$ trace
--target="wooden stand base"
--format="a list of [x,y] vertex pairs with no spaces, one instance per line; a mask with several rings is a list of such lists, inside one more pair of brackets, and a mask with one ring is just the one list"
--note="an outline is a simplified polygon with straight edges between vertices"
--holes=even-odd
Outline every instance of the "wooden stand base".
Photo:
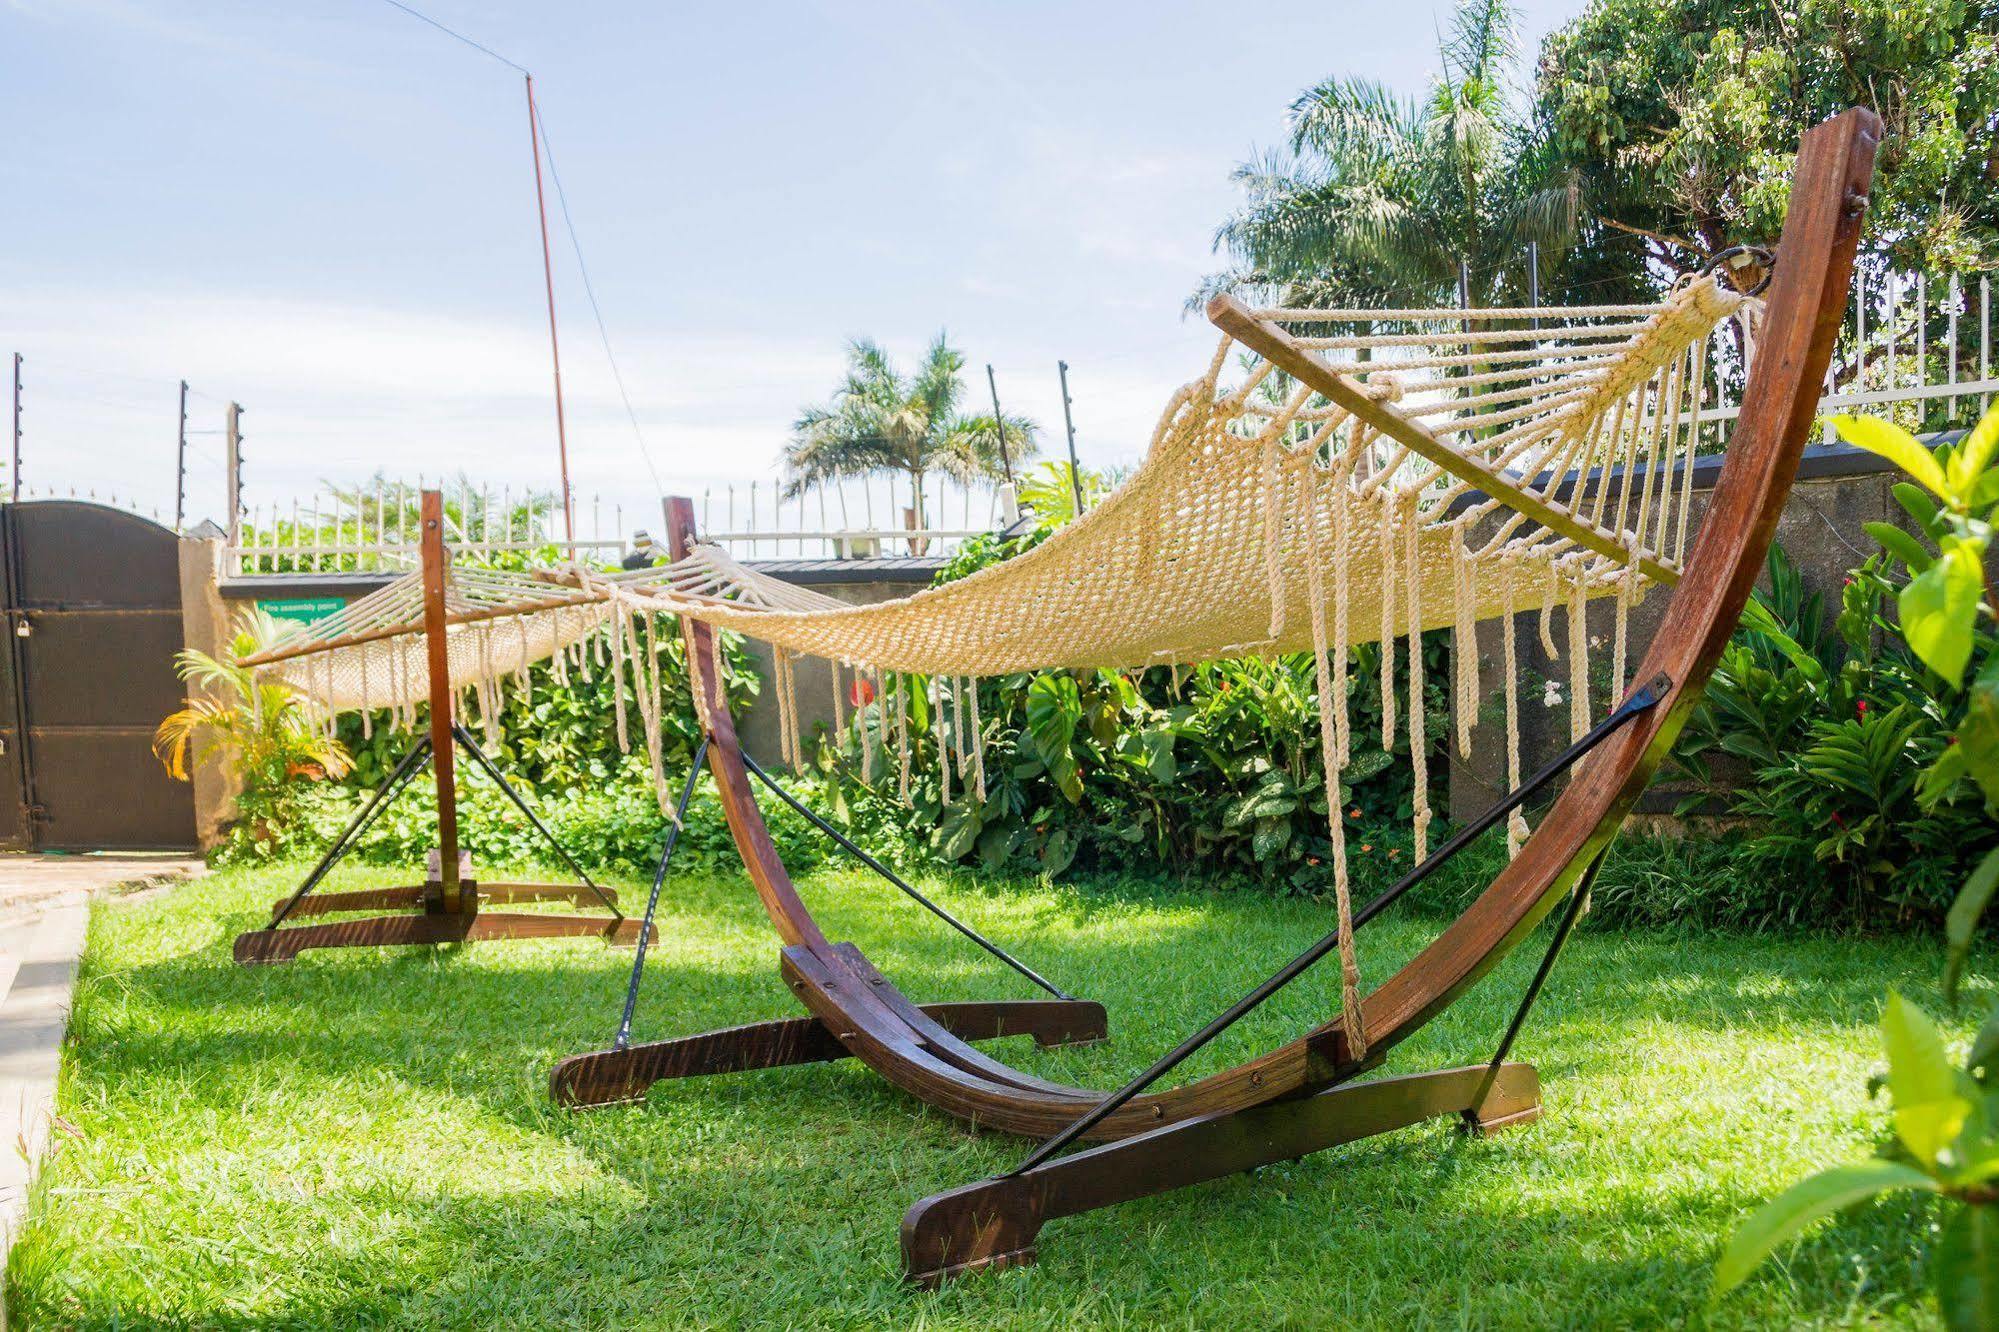
[[973,1271],[1024,1265],[1036,1261],[1036,1236],[1048,1221],[1287,1160],[1440,1116],[1459,1115],[1480,1132],[1528,1122],[1539,1114],[1539,1078],[1530,1064],[1505,1064],[1482,1106],[1470,1104],[1487,1069],[1479,1066],[1345,1084],[1302,1097],[1194,1119],[1062,1157],[1025,1172],[974,1183],[921,1200],[906,1213],[901,1230],[905,1279],[928,1288]]
[[[312,894],[298,901],[288,914],[294,917],[361,911],[375,911],[418,908],[423,905],[427,888],[421,885]],[[580,907],[602,905],[603,900],[588,886],[547,883],[478,883],[477,887],[480,903],[494,905],[565,901]],[[615,902],[617,897],[614,889],[601,890]],[[283,908],[285,898],[273,903],[273,911]]]
[[[574,1055],[559,1062],[550,1073],[551,1096],[560,1104],[577,1108],[641,1100],[653,1084],[664,1080],[837,1060],[853,1053],[816,1017],[806,1017],[749,1024],[676,1039]],[[961,1040],[978,1041],[1027,1034],[1042,1048],[1104,1040],[1108,1024],[1103,1006],[1093,1001],[1030,1000],[928,1004],[920,1006],[921,1013]]]
[[633,919],[521,913],[472,912],[418,912],[285,928],[253,930],[238,936],[234,943],[234,961],[243,964],[287,963],[302,952],[313,949],[434,944],[551,937],[601,937],[607,944],[631,946],[640,938],[641,922]]

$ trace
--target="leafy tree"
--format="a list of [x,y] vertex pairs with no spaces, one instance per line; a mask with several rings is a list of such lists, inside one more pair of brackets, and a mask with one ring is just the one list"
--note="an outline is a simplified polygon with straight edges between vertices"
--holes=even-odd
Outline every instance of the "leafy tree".
[[1573,176],[1560,167],[1533,130],[1507,80],[1516,62],[1515,13],[1507,0],[1464,0],[1439,48],[1441,67],[1422,100],[1410,99],[1369,78],[1331,77],[1301,94],[1289,108],[1289,146],[1239,166],[1234,176],[1247,198],[1217,232],[1215,245],[1229,254],[1233,267],[1207,283],[1208,290],[1254,287],[1281,292],[1285,302],[1346,305],[1439,304],[1454,301],[1461,261],[1469,265],[1474,303],[1493,304],[1525,287],[1524,245],[1539,242],[1545,266],[1556,264],[1576,231],[1578,197]]
[[1593,0],[1586,13],[1548,38],[1539,61],[1537,115],[1557,160],[1579,177],[1587,206],[1581,261],[1642,288],[1647,272],[1687,273],[1729,244],[1772,240],[1781,229],[1797,142],[1808,128],[1854,104],[1873,106],[1888,126],[1868,205],[1873,264],[1936,272],[1990,266],[1999,256],[1999,59],[1994,33],[1999,4],[1985,0]]
[[879,344],[864,338],[849,344],[847,373],[828,404],[806,408],[797,419],[784,457],[788,495],[796,496],[814,481],[897,472],[909,477],[919,527],[924,524],[924,481],[931,471],[943,472],[961,481],[1002,477],[1001,440],[1015,462],[1036,452],[1037,425],[1025,416],[1007,415],[1001,425],[990,415],[961,414],[963,356],[940,332],[913,373],[903,375]]

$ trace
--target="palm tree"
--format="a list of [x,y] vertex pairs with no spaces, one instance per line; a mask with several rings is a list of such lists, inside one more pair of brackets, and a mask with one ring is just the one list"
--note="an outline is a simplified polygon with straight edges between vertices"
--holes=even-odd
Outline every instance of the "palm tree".
[[925,525],[924,484],[930,472],[942,472],[964,482],[1003,476],[1002,436],[1008,460],[1017,461],[1035,453],[1038,427],[1028,418],[1008,414],[1000,427],[991,415],[961,415],[963,357],[940,332],[913,373],[903,376],[877,342],[863,338],[849,344],[847,373],[828,404],[806,408],[794,422],[793,437],[785,449],[786,495],[794,497],[819,480],[900,472],[908,476],[919,528]]
[[159,723],[153,742],[154,752],[173,779],[189,781],[193,764],[217,756],[231,757],[249,792],[272,791],[297,778],[338,779],[352,768],[352,759],[341,742],[321,730],[301,694],[280,680],[258,679],[252,670],[234,663],[274,641],[281,626],[262,611],[252,611],[233,638],[226,657],[218,659],[193,648],[177,653],[176,668],[181,678],[205,692]]
[[1441,66],[1424,100],[1411,100],[1370,79],[1334,77],[1306,90],[1289,107],[1290,146],[1238,167],[1234,177],[1247,194],[1243,206],[1218,229],[1214,244],[1232,258],[1232,269],[1209,280],[1203,291],[1250,288],[1297,305],[1446,305],[1455,303],[1461,261],[1470,268],[1472,302],[1491,305],[1524,286],[1524,246],[1538,241],[1545,272],[1575,239],[1580,201],[1574,176],[1552,165],[1552,156],[1505,84],[1515,59],[1514,13],[1508,0],[1463,0],[1439,50]]

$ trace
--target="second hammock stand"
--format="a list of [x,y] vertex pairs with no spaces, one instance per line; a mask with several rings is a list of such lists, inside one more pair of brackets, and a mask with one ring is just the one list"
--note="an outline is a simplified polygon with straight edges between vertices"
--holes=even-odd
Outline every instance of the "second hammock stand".
[[[421,496],[420,574],[375,594],[381,604],[357,611],[363,602],[301,630],[239,663],[259,670],[295,672],[304,685],[314,685],[329,718],[344,705],[365,708],[375,702],[364,671],[359,698],[344,698],[332,684],[339,654],[379,653],[382,693],[406,706],[420,696],[428,702],[427,729],[291,895],[273,904],[270,923],[236,937],[234,959],[244,965],[288,962],[306,950],[559,937],[598,937],[611,944],[634,945],[652,926],[624,917],[614,892],[595,883],[457,719],[452,642],[468,626],[483,637],[498,621],[544,609],[555,588],[523,606],[452,607],[453,573],[444,540],[445,516],[441,491],[425,490]],[[581,884],[477,882],[459,842],[456,757],[460,750],[500,789],[579,880]],[[439,838],[423,884],[339,892],[314,891],[426,765],[433,770]],[[481,910],[486,905],[548,901],[604,907],[608,917]],[[396,912],[309,924],[286,924],[297,917],[384,911]]]

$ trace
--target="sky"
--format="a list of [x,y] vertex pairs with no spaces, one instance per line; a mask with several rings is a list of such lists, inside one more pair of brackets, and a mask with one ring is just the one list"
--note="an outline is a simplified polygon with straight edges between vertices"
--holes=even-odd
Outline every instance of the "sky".
[[[547,184],[572,477],[581,506],[630,530],[658,512],[658,496],[758,481],[768,497],[793,417],[835,387],[849,339],[872,336],[908,364],[940,330],[968,357],[968,396],[983,409],[990,362],[1004,407],[1039,422],[1044,458],[1064,448],[1057,359],[1069,362],[1078,453],[1086,467],[1137,463],[1171,391],[1203,370],[1216,335],[1183,305],[1202,277],[1222,266],[1211,236],[1236,201],[1230,169],[1283,137],[1285,105],[1330,74],[1363,74],[1417,94],[1433,70],[1447,3],[1258,4],[776,0],[747,4],[411,2],[532,72],[550,148],[639,429],[625,414],[550,180]],[[23,479],[32,496],[73,490],[172,515],[179,380],[190,382],[189,517],[222,517],[222,407],[243,404],[245,503],[271,505],[377,474],[552,489],[558,477],[547,315],[522,76],[379,0],[0,0],[0,122],[10,127],[0,213],[0,352],[24,356]],[[1527,0],[1522,50],[1582,9],[1582,0]]]

